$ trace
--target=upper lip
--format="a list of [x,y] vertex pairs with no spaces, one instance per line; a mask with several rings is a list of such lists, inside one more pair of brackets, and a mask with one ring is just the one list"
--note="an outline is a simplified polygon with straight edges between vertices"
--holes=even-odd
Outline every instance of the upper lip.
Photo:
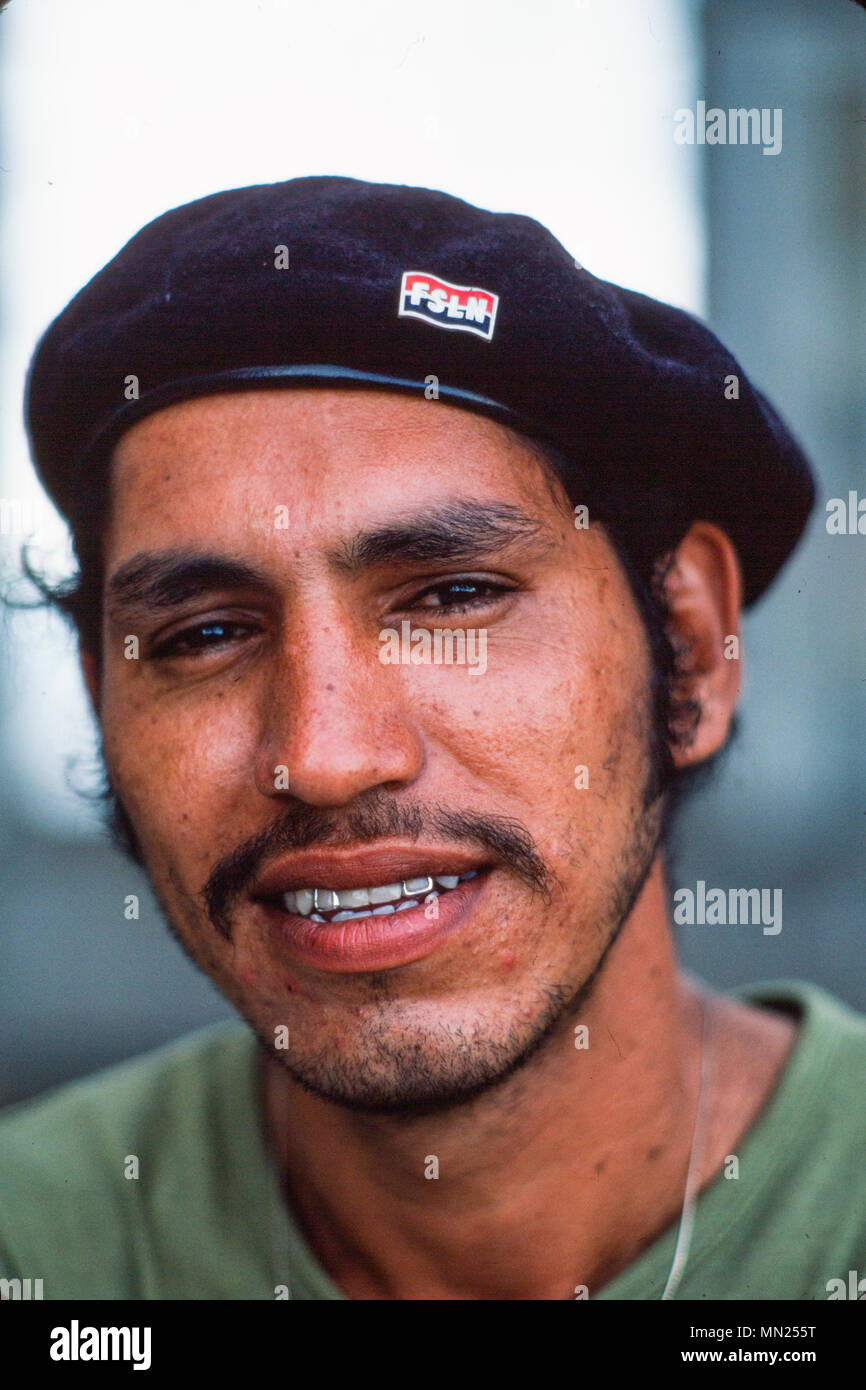
[[310,851],[284,858],[274,864],[257,879],[252,889],[252,897],[267,898],[304,888],[331,888],[336,890],[383,885],[430,875],[460,875],[487,866],[479,857],[462,850],[433,847],[426,849],[414,845],[410,848],[396,846],[340,851]]

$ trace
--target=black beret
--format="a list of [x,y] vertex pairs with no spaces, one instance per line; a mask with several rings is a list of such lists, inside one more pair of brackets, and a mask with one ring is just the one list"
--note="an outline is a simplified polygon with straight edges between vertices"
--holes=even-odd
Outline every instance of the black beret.
[[214,392],[290,384],[383,388],[425,395],[484,414],[553,446],[571,503],[600,503],[656,555],[676,544],[693,519],[713,521],[729,533],[741,558],[746,603],[761,595],[800,538],[815,496],[809,465],[788,429],[710,330],[688,313],[597,278],[578,265],[547,229],[527,216],[487,212],[439,191],[335,177],[310,177],[216,193],[168,212],[146,226],[86,285],[45,332],[33,356],[27,381],[26,420],[36,469],[59,509],[75,524],[88,515],[90,493],[120,434],[147,413],[182,399]]

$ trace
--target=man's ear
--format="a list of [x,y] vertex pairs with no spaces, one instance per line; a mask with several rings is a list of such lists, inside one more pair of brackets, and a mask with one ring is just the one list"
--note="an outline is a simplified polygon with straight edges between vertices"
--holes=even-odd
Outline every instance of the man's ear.
[[727,739],[741,684],[741,663],[739,621],[742,595],[742,580],[737,552],[726,533],[710,522],[694,522],[679,546],[663,582],[672,624],[671,637],[684,651],[679,665],[682,674],[676,690],[678,699],[694,701],[700,712],[687,746],[671,749],[676,767],[690,766],[708,759],[722,747]]
[[96,653],[81,646],[79,652],[79,661],[85,685],[87,689],[91,705],[95,716],[99,718],[101,699],[101,664]]

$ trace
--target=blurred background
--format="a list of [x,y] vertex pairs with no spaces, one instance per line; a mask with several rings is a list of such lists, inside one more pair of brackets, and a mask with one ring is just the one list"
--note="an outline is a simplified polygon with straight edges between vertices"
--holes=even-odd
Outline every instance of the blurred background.
[[[825,501],[866,491],[866,229],[866,12],[851,0],[547,0],[528,9],[520,0],[381,0],[374,6],[327,0],[315,7],[279,0],[239,6],[229,0],[13,0],[0,15],[0,301],[0,579],[17,595],[22,543],[56,577],[72,567],[65,531],[33,476],[20,417],[24,374],[37,337],[73,294],[146,222],[166,209],[219,189],[322,172],[441,188],[485,207],[530,214],[546,224],[588,270],[704,316],[797,431],[818,468],[822,494],[805,543],[745,624],[742,730],[716,780],[688,806],[678,830],[671,885],[783,888],[783,931],[765,936],[759,926],[678,927],[681,956],[688,967],[721,987],[758,979],[807,978],[865,1009],[866,827],[866,536],[827,534]],[[151,1047],[232,1011],[182,954],[160,918],[141,873],[108,845],[95,805],[79,793],[98,782],[95,746],[69,631],[42,611],[2,612],[0,629],[0,1105]],[[766,155],[760,145],[678,143],[679,111],[713,107],[781,110],[781,151]],[[125,919],[124,898],[140,895],[140,919]]]

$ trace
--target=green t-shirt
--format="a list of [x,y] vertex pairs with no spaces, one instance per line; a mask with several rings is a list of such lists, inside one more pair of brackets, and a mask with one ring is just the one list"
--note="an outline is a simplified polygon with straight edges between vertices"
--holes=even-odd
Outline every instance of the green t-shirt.
[[[258,1047],[247,1025],[237,1022],[208,1028],[149,1054],[0,1113],[0,1278],[41,1280],[44,1299],[340,1299],[345,1297],[312,1255],[283,1199],[265,1140],[258,1088]],[[828,1299],[828,1281],[866,1277],[866,1020],[814,986],[787,982],[740,991],[744,998],[800,1008],[801,1030],[773,1096],[738,1147],[739,1177],[718,1175],[698,1200],[688,1259],[676,1299]],[[677,1222],[595,1297],[606,1300],[658,1300],[668,1277],[677,1233]]]

